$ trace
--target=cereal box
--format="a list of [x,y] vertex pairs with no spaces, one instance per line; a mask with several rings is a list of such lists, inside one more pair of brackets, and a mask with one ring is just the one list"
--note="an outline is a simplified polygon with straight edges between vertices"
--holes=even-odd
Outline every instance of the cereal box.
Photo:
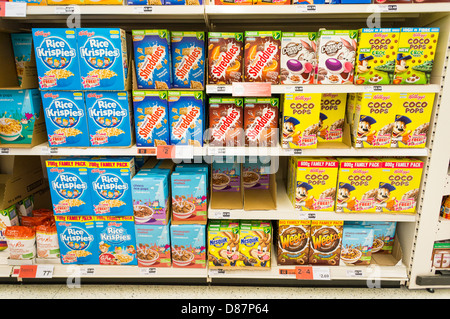
[[169,117],[168,100],[168,95],[167,91],[133,91],[134,124],[136,137],[136,146],[141,147],[152,147],[160,145],[170,145]]
[[382,172],[380,180],[376,204],[377,212],[415,213],[416,205],[420,197],[419,189],[420,190],[422,174],[424,163],[418,159],[408,158],[382,158],[381,161]]
[[203,0],[165,0],[165,4],[168,5],[201,5],[203,4]]
[[278,146],[278,125],[279,103],[279,98],[244,98],[244,119],[245,141],[245,146],[249,146],[253,147],[257,146],[266,147]]
[[49,147],[87,147],[90,145],[89,140],[89,133],[87,123],[87,115],[83,91],[76,91],[72,92],[66,91],[42,91],[41,93],[47,130]]
[[84,0],[84,3],[87,5],[124,5],[124,0]]
[[236,161],[235,157],[227,158],[215,157],[212,166],[212,183],[211,181],[212,190],[216,192],[216,191],[237,192],[241,192],[241,164]]
[[187,88],[199,90],[203,90],[205,81],[205,32],[184,32],[172,31],[171,36],[172,72],[173,82],[173,87],[182,89]]
[[345,224],[343,229],[341,251],[340,256],[340,260],[342,264],[349,265],[368,265],[371,263],[372,253],[372,248],[374,236],[374,232],[373,227],[369,226],[353,225],[347,225]]
[[90,191],[92,198],[92,206],[90,208],[94,215],[111,216],[133,216],[133,208],[131,180],[135,174],[134,157],[94,157],[88,161],[88,169],[89,179],[91,184]]
[[26,5],[47,5],[47,0],[8,0],[11,2],[24,2],[28,4]]
[[395,64],[398,45],[398,41],[400,36],[400,28],[362,28],[359,32],[357,64],[355,70],[355,84],[370,85],[392,84],[395,68]]
[[321,94],[317,93],[312,93],[310,94],[285,94],[284,97],[282,107],[283,111],[282,122],[281,142],[283,148],[316,148],[318,140],[317,137],[320,127],[321,98]]
[[430,77],[433,66],[440,29],[438,28],[401,28],[395,68],[395,77],[392,84],[426,84],[430,83]]
[[243,267],[252,267],[271,268],[271,257],[272,235],[272,226],[270,221],[264,221],[240,220],[239,241],[239,248],[240,256],[238,266]]
[[376,212],[376,195],[378,194],[379,182],[381,171],[381,161],[375,158],[339,158],[338,190],[336,202],[336,212],[340,213],[345,212],[358,212],[363,213],[372,212]]
[[400,93],[398,106],[395,115],[391,141],[391,147],[396,148],[422,148],[426,146],[427,139],[430,123],[431,116],[433,109],[435,97],[435,93]]
[[243,98],[227,97],[210,97],[209,102],[209,145],[214,146],[244,146],[243,114]]
[[21,88],[22,84],[23,77],[32,77],[36,78],[37,73],[34,54],[33,50],[32,39],[32,33],[12,33],[11,37],[16,67],[18,81]]
[[239,259],[239,221],[217,220],[211,220],[208,225],[208,267],[236,267]]
[[391,254],[393,249],[396,232],[397,222],[379,221],[349,221],[344,223],[346,228],[348,224],[349,225],[368,226],[373,228],[374,235],[373,239],[372,250],[372,257],[374,253],[384,254]]
[[172,212],[172,222],[175,223],[198,223],[196,224],[206,223],[207,219],[207,192],[208,184],[207,173],[203,172],[189,171],[176,171],[171,174]]
[[244,68],[244,82],[270,82],[273,84],[280,84],[280,66],[281,44],[281,31],[245,31]]
[[203,146],[203,134],[205,126],[204,101],[204,96],[202,91],[169,91],[168,94],[169,118],[170,128],[170,141],[172,145],[184,145]]
[[353,133],[354,144],[356,148],[374,147],[375,148],[389,148],[391,144],[391,137],[396,114],[398,113],[398,101],[399,93],[359,93],[357,100],[357,105],[354,116]]
[[289,5],[291,4],[291,0],[253,0],[253,4],[256,5]]
[[87,264],[92,265],[99,264],[99,253],[94,216],[55,216],[61,256],[61,263],[66,264]]
[[281,51],[281,63],[280,76],[281,84],[314,84],[315,72],[317,61],[317,32],[282,32]]
[[319,30],[318,59],[318,66],[315,84],[353,84],[354,72],[354,68],[357,46],[357,40],[358,30]]
[[99,253],[99,264],[104,265],[137,265],[135,229],[134,220],[133,216],[124,216],[120,217],[116,216],[95,216],[95,223]]
[[214,0],[214,4],[217,5],[253,5],[252,0]]
[[16,208],[15,205],[13,205],[6,209],[0,210],[0,251],[7,249],[8,245],[7,246],[7,241],[5,235],[6,228],[10,226],[18,226],[19,224],[19,217],[16,212]]
[[174,268],[206,268],[206,225],[198,225],[194,224],[188,225],[174,225],[173,223],[170,227],[171,233],[171,238],[172,262]]
[[310,236],[309,263],[313,265],[319,265],[338,266],[340,262],[340,258],[343,228],[344,222],[337,220],[312,220],[311,223]]
[[139,225],[135,224],[136,244],[136,255],[139,267],[171,267],[172,262],[171,261],[170,232],[170,224],[164,225]]
[[137,86],[138,89],[154,89],[163,90],[171,88],[172,84],[170,38],[170,34],[168,30],[163,29],[161,30],[132,30],[132,36],[134,51],[134,61],[136,74]]
[[245,189],[269,189],[270,185],[270,157],[256,156],[251,156],[246,158],[244,163],[242,165],[242,184]]
[[39,88],[42,90],[82,90],[79,64],[79,59],[76,34],[75,29],[59,28],[49,28],[41,29],[33,28],[32,30],[36,61],[39,80]]
[[88,119],[88,123],[90,138],[90,146],[105,147],[130,147],[133,143],[133,132],[132,127],[133,115],[131,98],[127,91],[111,92],[113,91],[103,91],[101,92],[86,92],[85,96],[86,108],[89,115]]
[[145,169],[142,170],[133,177],[131,181],[133,204],[133,208],[136,225],[141,224],[163,225],[167,224],[170,216],[169,195],[169,171],[167,174],[155,172],[155,168],[148,171]]
[[77,38],[79,54],[80,71],[83,90],[127,90],[128,63],[126,35],[124,30],[117,28],[81,28],[77,30]]
[[321,100],[321,111],[319,117],[319,123],[320,129],[318,133],[319,142],[342,142],[344,132],[344,128],[346,111],[347,93],[323,93]]
[[280,220],[278,223],[277,246],[277,265],[303,265],[308,264],[309,260],[310,231],[311,221],[307,220]]
[[243,39],[244,41],[243,33],[234,33],[208,32],[208,84],[230,84],[234,82],[241,82],[243,79],[243,56],[244,52]]
[[93,215],[90,182],[88,174],[88,158],[66,157],[59,157],[47,160],[46,163],[48,180],[50,181],[50,190],[54,215]]
[[324,211],[333,211],[335,206],[336,192],[336,186],[338,171],[338,161],[333,158],[325,158],[291,157],[289,164],[290,165],[288,177],[289,191],[288,195],[295,209],[303,210]]

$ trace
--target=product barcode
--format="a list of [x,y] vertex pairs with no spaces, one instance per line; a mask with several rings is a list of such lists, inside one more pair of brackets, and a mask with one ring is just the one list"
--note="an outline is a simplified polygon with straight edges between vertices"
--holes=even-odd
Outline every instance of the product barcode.
[[0,153],[3,154],[9,154],[10,150],[9,148],[1,148]]
[[229,212],[223,212],[222,215],[223,218],[230,218],[231,217],[231,213]]

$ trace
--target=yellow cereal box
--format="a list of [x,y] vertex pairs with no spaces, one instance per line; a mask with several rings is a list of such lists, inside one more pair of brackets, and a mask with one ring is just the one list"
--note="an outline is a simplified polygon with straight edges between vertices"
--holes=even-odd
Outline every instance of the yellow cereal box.
[[240,220],[239,243],[239,248],[240,256],[238,266],[243,267],[257,267],[270,268],[271,264],[272,227],[270,221],[262,221]]
[[377,212],[415,213],[416,208],[416,204],[419,198],[419,193],[424,163],[418,159],[408,158],[383,158],[381,161],[382,172],[380,177],[378,193],[376,203],[376,208]]
[[208,224],[208,261],[209,267],[232,267],[236,266],[239,258],[239,221],[213,220]]
[[319,120],[321,104],[321,93],[313,93],[311,94],[286,94],[284,95],[282,107],[283,111],[282,125],[281,140],[283,148],[317,148],[317,135],[320,125]]
[[430,83],[430,77],[433,66],[440,28],[401,28],[395,68],[395,77],[392,84],[426,84]]
[[288,195],[295,209],[303,210],[322,211],[334,211],[336,195],[336,186],[338,171],[338,161],[333,158],[327,158],[317,157],[313,158],[303,157],[291,157],[289,165],[290,165],[288,179],[288,184],[291,184],[288,188]]
[[353,125],[353,118],[356,105],[356,99],[358,94],[356,93],[348,93],[347,96],[347,102],[346,115],[346,119],[347,123],[351,126]]
[[340,213],[345,212],[369,213],[376,212],[376,197],[379,186],[379,178],[381,171],[381,160],[374,158],[339,158],[339,172],[337,185],[338,189],[336,203],[336,212]]
[[85,1],[84,4],[89,5],[123,5],[123,0],[83,0]]
[[371,85],[392,84],[395,69],[396,55],[398,46],[398,42],[400,34],[400,28],[364,28],[359,30],[357,65],[355,69],[355,84],[366,85]]
[[346,109],[347,93],[323,93],[321,100],[321,111],[319,121],[320,126],[320,130],[318,133],[319,142],[342,142],[345,121]]
[[435,97],[435,93],[400,93],[398,106],[395,115],[395,122],[392,130],[391,147],[396,148],[422,148],[426,146],[427,137],[430,124],[430,120],[433,108]]
[[354,123],[352,128],[354,145],[357,148],[362,148],[366,147],[373,148],[389,148],[391,144],[391,135],[397,109],[399,93],[360,93],[357,100],[357,104],[354,117]]

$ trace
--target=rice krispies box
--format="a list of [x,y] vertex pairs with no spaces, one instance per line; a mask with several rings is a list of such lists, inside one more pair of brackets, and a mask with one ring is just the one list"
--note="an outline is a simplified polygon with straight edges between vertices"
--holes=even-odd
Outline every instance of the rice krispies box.
[[77,30],[77,38],[79,54],[80,72],[83,90],[127,90],[128,68],[128,58],[126,34],[124,30],[117,28],[81,28]]
[[49,146],[56,147],[87,147],[90,145],[89,140],[89,133],[87,123],[87,115],[84,98],[84,93],[81,91],[70,92],[64,91],[42,91],[41,93],[47,130]]
[[170,128],[170,143],[173,145],[184,145],[203,146],[203,134],[205,126],[204,103],[204,95],[202,91],[169,91],[168,94],[169,118]]
[[243,98],[225,97],[211,97],[209,100],[209,145],[214,146],[244,146],[243,114]]
[[133,91],[134,124],[136,139],[136,146],[141,147],[152,147],[160,145],[169,145],[170,141],[168,95],[167,91]]
[[134,60],[137,84],[137,89],[155,89],[162,90],[172,88],[171,52],[170,47],[170,34],[168,30],[163,29],[159,30],[132,30],[132,36],[134,51]]
[[133,142],[134,132],[132,129],[133,114],[132,110],[131,99],[127,91],[112,92],[111,91],[96,92],[86,92],[85,96],[86,108],[89,115],[88,119],[88,123],[90,138],[90,146],[103,147],[127,147],[131,146]]
[[176,225],[172,224],[170,227],[171,237],[172,262],[174,268],[205,268],[207,263],[206,258],[206,225],[198,225],[194,224],[182,225],[183,224]]
[[75,29],[59,28],[42,28],[44,29],[33,28],[32,31],[39,82],[39,88],[42,90],[82,90],[79,64],[79,59],[76,34]]
[[106,157],[93,157],[88,162],[88,171],[90,183],[90,191],[92,199],[92,205],[90,209],[94,215],[111,216],[133,216],[133,206],[131,180],[135,174],[134,157],[116,157],[112,158]]
[[55,216],[55,219],[59,243],[61,258],[61,262],[64,264],[99,264],[99,252],[95,224],[95,216]]
[[97,241],[99,252],[99,264],[104,265],[137,265],[135,229],[134,220],[133,216],[124,216],[120,217],[116,216],[95,216],[95,225],[97,237]]
[[48,180],[50,181],[50,191],[52,202],[54,215],[93,215],[90,185],[90,180],[88,174],[88,158],[64,157],[48,159],[46,163]]
[[173,31],[171,35],[172,73],[173,87],[182,89],[187,88],[200,90],[204,90],[205,76],[205,32],[183,32]]
[[139,267],[171,267],[171,257],[170,224],[164,225],[139,225],[135,224],[136,244],[136,255]]

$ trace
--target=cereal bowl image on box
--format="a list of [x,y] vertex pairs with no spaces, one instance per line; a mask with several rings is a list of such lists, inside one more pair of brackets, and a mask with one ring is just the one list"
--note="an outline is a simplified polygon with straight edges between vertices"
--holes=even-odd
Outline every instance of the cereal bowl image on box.
[[184,224],[175,225],[173,223],[170,227],[171,237],[171,250],[173,267],[190,268],[206,268],[206,225],[190,224],[192,225]]

